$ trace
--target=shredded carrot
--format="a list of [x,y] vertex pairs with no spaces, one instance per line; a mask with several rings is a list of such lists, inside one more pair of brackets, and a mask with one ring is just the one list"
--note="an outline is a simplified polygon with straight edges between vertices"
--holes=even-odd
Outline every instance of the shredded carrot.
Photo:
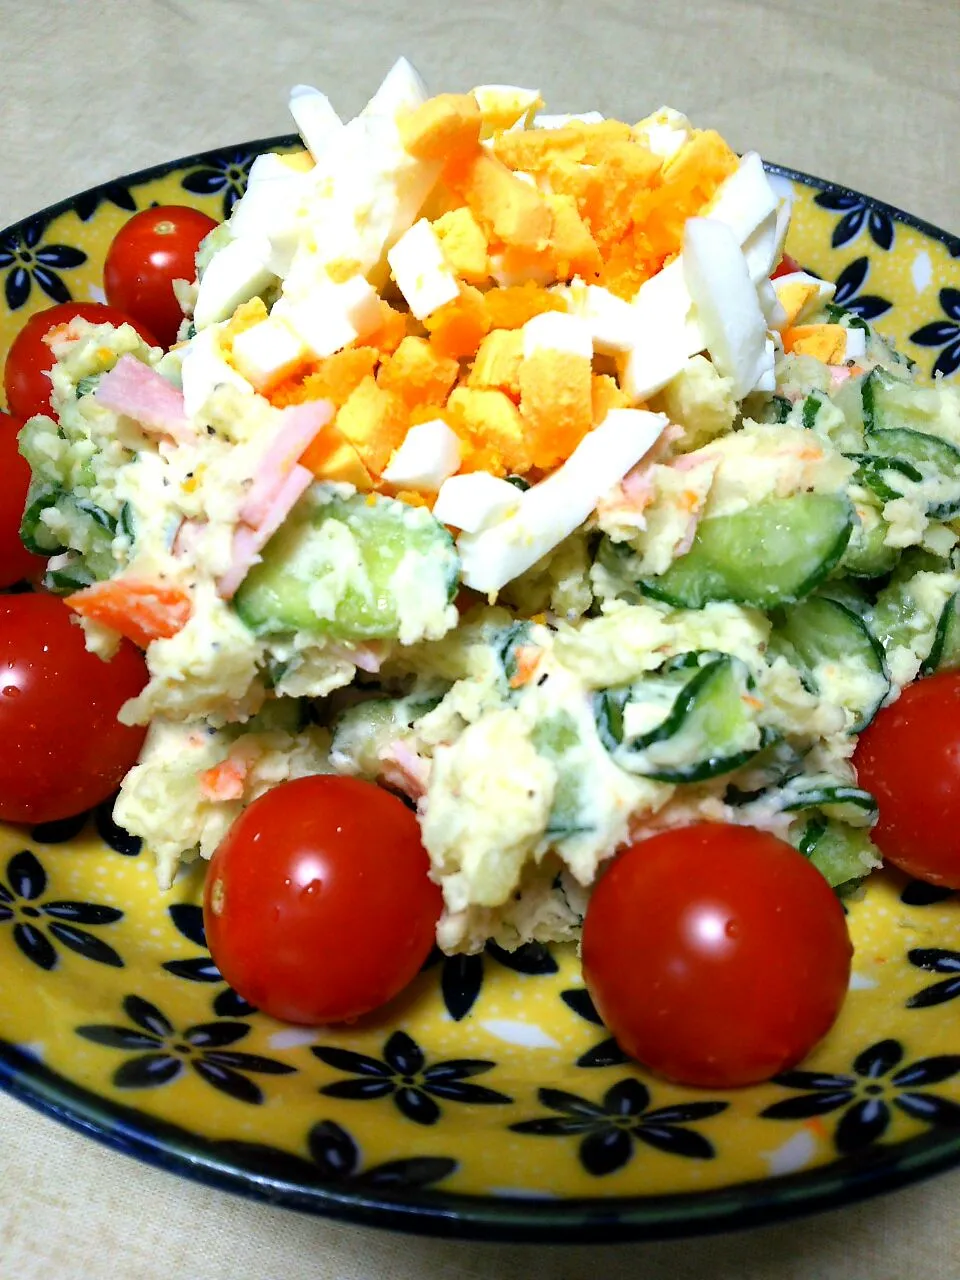
[[541,650],[537,645],[519,646],[515,655],[516,669],[509,682],[510,688],[514,689],[519,688],[529,683],[539,663],[541,656]]
[[180,631],[192,615],[192,605],[188,594],[181,588],[150,580],[119,577],[87,587],[64,598],[65,604],[80,616],[109,628],[144,648],[157,639],[170,638]]
[[248,768],[245,761],[228,758],[198,774],[198,781],[201,793],[205,799],[216,802],[242,799]]

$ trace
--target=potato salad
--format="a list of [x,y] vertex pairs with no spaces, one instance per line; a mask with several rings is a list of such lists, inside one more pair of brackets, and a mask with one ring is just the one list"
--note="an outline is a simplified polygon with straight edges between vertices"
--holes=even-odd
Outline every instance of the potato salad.
[[32,475],[22,531],[28,547],[48,558],[45,583],[81,620],[88,648],[108,659],[123,638],[144,650],[148,682],[119,712],[124,725],[147,727],[140,758],[123,779],[114,818],[155,854],[161,887],[170,886],[182,861],[211,857],[249,806],[279,785],[328,774],[375,782],[414,808],[431,878],[443,897],[435,939],[446,953],[579,939],[592,888],[618,850],[697,823],[759,829],[793,846],[843,895],[881,864],[871,836],[878,805],[853,768],[858,736],[916,677],[960,664],[958,536],[960,509],[960,391],[915,384],[910,364],[870,325],[832,302],[834,287],[783,255],[790,210],[754,152],[738,156],[718,134],[665,107],[632,124],[596,114],[548,115],[537,91],[499,84],[432,96],[401,59],[359,115],[345,122],[320,90],[297,85],[289,101],[303,147],[257,157],[245,196],[199,246],[196,279],[177,284],[184,320],[170,349],[151,345],[133,327],[74,319],[54,330],[51,411],[29,418],[20,441]]

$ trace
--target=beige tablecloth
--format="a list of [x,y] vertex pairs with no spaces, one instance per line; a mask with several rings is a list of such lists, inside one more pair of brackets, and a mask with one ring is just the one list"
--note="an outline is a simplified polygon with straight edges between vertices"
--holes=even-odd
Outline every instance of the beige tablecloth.
[[[636,118],[665,101],[720,129],[732,144],[888,199],[955,232],[960,231],[959,97],[960,5],[957,0],[873,0],[868,6],[835,0],[686,0],[685,4],[629,0],[515,0],[334,3],[299,0],[0,0],[0,226],[90,184],[192,151],[286,131],[285,91],[298,80],[321,84],[345,113],[357,109],[397,53],[406,52],[438,90],[494,81],[539,85],[554,110],[592,108]],[[116,1155],[0,1096],[0,1280],[69,1280],[109,1274],[119,1280],[265,1280],[312,1277],[334,1280],[577,1279],[584,1276],[730,1280],[955,1280],[960,1273],[960,1172],[856,1208],[793,1225],[729,1237],[595,1251],[431,1242],[345,1227],[256,1205],[173,1178]]]

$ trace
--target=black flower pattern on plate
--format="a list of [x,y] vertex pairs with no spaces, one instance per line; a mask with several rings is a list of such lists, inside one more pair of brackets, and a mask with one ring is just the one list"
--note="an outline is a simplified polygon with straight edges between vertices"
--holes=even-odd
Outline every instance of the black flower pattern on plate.
[[774,1083],[803,1092],[768,1106],[759,1114],[768,1119],[797,1121],[839,1112],[839,1119],[833,1134],[834,1145],[840,1154],[849,1155],[862,1151],[882,1138],[892,1119],[891,1106],[928,1125],[940,1127],[960,1128],[960,1103],[926,1091],[925,1086],[940,1083],[960,1073],[960,1055],[943,1055],[922,1059],[901,1067],[905,1052],[898,1040],[888,1039],[874,1043],[859,1054],[853,1062],[851,1074],[835,1074],[806,1071],[790,1071],[774,1077]]
[[48,877],[41,863],[32,851],[25,849],[12,856],[7,864],[5,881],[0,881],[0,923],[13,923],[13,941],[27,959],[44,970],[53,970],[59,965],[60,957],[55,942],[90,960],[114,967],[123,967],[124,962],[116,950],[88,929],[113,924],[122,918],[123,912],[111,906],[66,900],[44,900]]
[[332,1120],[322,1120],[313,1126],[305,1139],[310,1159],[263,1144],[229,1141],[217,1145],[222,1154],[262,1176],[264,1172],[300,1185],[340,1185],[349,1183],[352,1188],[375,1190],[412,1190],[430,1186],[451,1175],[459,1167],[456,1159],[433,1156],[412,1156],[364,1168],[358,1144],[344,1128]]
[[[612,1036],[600,1041],[582,1054],[576,1061],[577,1066],[585,1068],[594,1068],[626,1065],[630,1060]],[[562,991],[560,995],[565,1004],[577,1015],[593,1025],[603,1028],[604,1024],[586,988],[575,988]]]
[[832,247],[839,248],[848,244],[857,238],[865,227],[874,243],[883,250],[889,250],[893,247],[895,235],[895,223],[888,213],[877,208],[865,198],[852,192],[829,188],[816,195],[813,202],[824,209],[842,214],[834,228],[831,239]]
[[538,1090],[539,1102],[558,1114],[510,1124],[511,1131],[534,1136],[581,1137],[577,1154],[586,1172],[597,1177],[615,1172],[631,1162],[638,1142],[670,1154],[691,1159],[713,1159],[716,1153],[711,1141],[689,1125],[694,1122],[718,1115],[729,1106],[726,1101],[708,1101],[677,1104],[651,1109],[651,1095],[646,1086],[636,1078],[627,1077],[610,1086],[599,1103],[551,1087]]
[[226,983],[207,949],[202,908],[193,904],[180,903],[168,907],[171,922],[181,935],[202,950],[203,954],[185,959],[172,960],[162,964],[163,969],[177,977],[194,982],[220,985],[223,989],[214,998],[212,1008],[217,1017],[238,1018],[248,1016],[257,1010]]
[[385,1043],[382,1060],[335,1046],[312,1046],[311,1051],[320,1061],[338,1070],[351,1073],[354,1078],[335,1082],[321,1087],[319,1091],[326,1096],[355,1100],[371,1100],[389,1097],[404,1116],[418,1124],[433,1125],[439,1120],[442,1110],[436,1099],[467,1105],[489,1105],[510,1103],[512,1099],[501,1092],[468,1082],[468,1078],[488,1071],[497,1065],[491,1061],[472,1059],[453,1059],[428,1065],[424,1052],[408,1034],[396,1030]]
[[222,218],[228,218],[234,206],[245,191],[249,172],[256,155],[242,151],[231,150],[208,158],[202,167],[190,171],[182,180],[182,188],[194,194],[208,196],[222,193]]
[[847,265],[837,278],[834,304],[869,321],[887,313],[893,307],[891,302],[877,295],[865,294],[861,292],[869,276],[870,266],[869,259],[865,256],[856,259]]
[[940,305],[947,319],[926,324],[910,335],[910,340],[922,346],[941,349],[932,369],[933,375],[952,376],[960,367],[960,289],[945,287],[939,291]]
[[908,951],[907,956],[911,964],[922,970],[936,974],[945,975],[941,980],[923,988],[908,999],[906,1003],[908,1008],[926,1008],[942,1004],[960,997],[960,951],[935,948],[919,948]]
[[94,820],[97,834],[109,848],[125,857],[134,857],[140,854],[142,846],[142,839],[131,834],[114,822],[113,811],[117,796],[113,796],[98,805],[94,812]]
[[22,223],[15,229],[0,237],[0,270],[6,270],[4,289],[7,306],[12,311],[18,310],[28,301],[34,284],[54,303],[70,302],[72,296],[69,288],[58,272],[78,267],[87,261],[86,252],[72,246],[61,244],[43,244],[46,222],[37,216]]
[[488,963],[493,961],[514,972],[526,976],[544,976],[558,973],[558,965],[548,948],[539,942],[527,943],[512,951],[508,951],[489,941],[484,952],[472,955],[461,954],[448,956],[435,947],[424,966],[424,970],[440,965],[440,990],[447,1010],[453,1020],[460,1021],[472,1010],[482,990]]
[[88,222],[102,203],[109,203],[126,212],[135,212],[137,207],[135,199],[128,186],[120,182],[109,182],[82,194],[74,200],[74,210],[81,221]]
[[940,886],[933,885],[921,880],[911,880],[903,888],[900,895],[900,901],[907,905],[924,907],[938,904],[953,896],[954,890]]
[[224,1020],[194,1025],[179,1031],[155,1005],[136,995],[128,995],[123,1001],[123,1010],[134,1026],[86,1025],[76,1028],[77,1035],[108,1048],[137,1052],[114,1071],[112,1081],[117,1088],[140,1089],[162,1086],[180,1078],[189,1067],[205,1082],[238,1101],[254,1104],[263,1103],[262,1089],[247,1076],[254,1074],[291,1074],[297,1070],[292,1065],[254,1054],[229,1049],[250,1034],[250,1024]]
[[30,835],[32,840],[37,843],[48,844],[57,844],[66,843],[72,840],[82,832],[89,816],[86,811],[74,816],[36,825],[31,830]]

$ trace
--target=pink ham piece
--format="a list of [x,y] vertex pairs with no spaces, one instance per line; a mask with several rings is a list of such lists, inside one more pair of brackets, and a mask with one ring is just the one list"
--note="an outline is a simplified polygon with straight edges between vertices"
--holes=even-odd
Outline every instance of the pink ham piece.
[[312,401],[288,407],[280,412],[281,420],[274,437],[260,463],[257,473],[240,509],[240,519],[247,525],[259,527],[291,471],[307,447],[334,415],[334,407],[329,401]]
[[106,408],[136,420],[145,431],[168,436],[181,443],[187,443],[197,438],[185,414],[182,393],[152,368],[130,355],[122,355],[111,370],[102,376],[94,394],[96,402]]
[[429,783],[432,763],[428,760],[422,757],[407,744],[400,739],[384,746],[378,753],[382,766],[380,773],[381,779],[389,785],[404,793],[412,800],[418,800],[426,793]]
[[307,468],[294,464],[264,510],[262,519],[255,527],[242,523],[234,532],[231,565],[217,583],[218,591],[223,598],[230,600],[252,567],[259,559],[259,552],[284,521],[299,499],[314,480],[313,475]]

